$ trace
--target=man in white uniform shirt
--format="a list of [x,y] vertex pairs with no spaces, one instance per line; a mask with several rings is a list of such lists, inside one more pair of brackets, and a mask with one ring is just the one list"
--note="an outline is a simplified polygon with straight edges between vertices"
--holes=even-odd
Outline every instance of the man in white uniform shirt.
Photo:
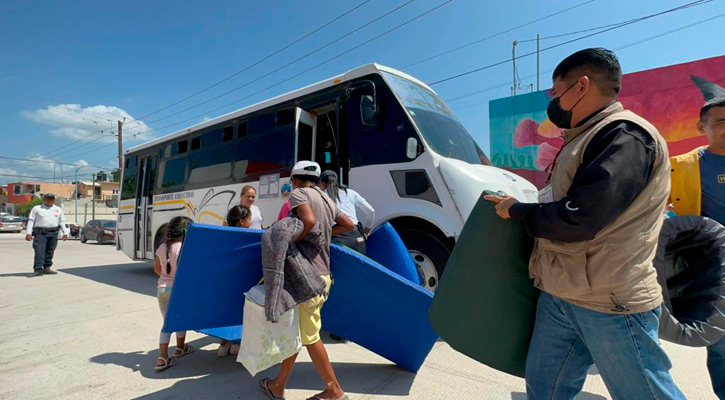
[[67,241],[68,233],[65,224],[65,217],[61,208],[54,205],[55,195],[48,193],[43,196],[43,204],[35,206],[31,211],[28,218],[26,240],[33,241],[33,247],[35,252],[34,263],[33,267],[34,271],[29,277],[37,277],[49,274],[57,274],[56,271],[51,270],[53,256],[58,240],[58,230],[60,229],[63,234],[62,239]]

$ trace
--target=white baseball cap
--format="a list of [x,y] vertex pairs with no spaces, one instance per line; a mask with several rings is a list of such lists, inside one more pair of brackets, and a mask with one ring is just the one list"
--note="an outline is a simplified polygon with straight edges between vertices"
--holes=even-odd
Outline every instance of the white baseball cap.
[[293,176],[297,175],[304,176],[309,176],[320,177],[321,168],[319,164],[315,162],[309,161],[298,161],[293,167],[291,174]]

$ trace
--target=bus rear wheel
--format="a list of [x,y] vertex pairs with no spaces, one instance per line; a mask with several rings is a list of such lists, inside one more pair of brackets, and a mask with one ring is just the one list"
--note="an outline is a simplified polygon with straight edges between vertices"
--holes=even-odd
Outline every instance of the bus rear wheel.
[[402,229],[399,233],[416,265],[416,267],[423,283],[422,286],[429,290],[435,292],[445,268],[445,266],[450,256],[450,251],[444,242],[440,240],[437,236],[426,231],[415,229]]

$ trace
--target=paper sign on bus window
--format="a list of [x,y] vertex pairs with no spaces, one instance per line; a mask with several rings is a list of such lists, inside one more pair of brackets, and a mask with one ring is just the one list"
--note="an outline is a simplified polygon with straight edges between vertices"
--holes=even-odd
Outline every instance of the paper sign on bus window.
[[279,198],[279,179],[280,177],[279,173],[271,174],[260,176],[259,193],[258,197],[261,199],[274,198]]

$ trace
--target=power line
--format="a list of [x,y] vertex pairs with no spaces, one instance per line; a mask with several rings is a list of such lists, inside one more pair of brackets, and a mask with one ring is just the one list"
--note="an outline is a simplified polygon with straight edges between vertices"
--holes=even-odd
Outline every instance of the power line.
[[495,34],[474,41],[466,44],[443,52],[412,63],[402,67],[403,71],[408,68],[434,59],[457,51],[462,49],[491,39],[513,31],[561,14],[593,2],[596,0],[589,0],[568,8],[545,16],[520,25],[516,26]]
[[65,158],[64,159],[74,158],[97,151],[110,146],[115,146],[118,144],[116,143],[109,143],[104,145],[90,150],[82,153],[76,154],[76,155]]
[[152,120],[146,123],[152,123],[161,121],[186,112],[225,96],[259,81],[264,78],[269,76],[308,57],[330,46],[375,23],[409,5],[417,0],[410,0],[397,7],[360,26],[337,38],[289,62],[260,76],[230,90],[197,104],[166,116]]
[[[622,50],[650,41],[699,25],[724,17],[725,13],[714,16],[678,28],[655,35],[614,49],[615,52]],[[453,98],[444,101],[447,103],[462,99],[510,85],[510,80],[496,85],[488,87],[484,89],[469,93]],[[474,103],[456,107],[452,109],[461,109],[485,104],[489,101]],[[529,79],[535,77],[537,74],[532,74],[523,78],[523,80]],[[555,69],[551,68],[542,72],[545,73],[551,72]]]
[[51,160],[41,160],[35,159],[19,158],[0,156],[0,159],[4,159],[17,161],[30,162],[36,162],[49,163],[59,165],[63,165],[79,167],[84,166],[82,167],[104,168],[104,167],[95,166],[91,165],[87,165],[74,163],[67,163],[59,162]]
[[176,122],[157,129],[155,132],[170,127],[184,123],[207,115],[232,105],[285,83],[317,68],[347,54],[388,34],[404,26],[417,20],[430,13],[435,11],[453,1],[452,0],[448,0],[380,34],[366,41],[332,57],[301,72],[251,94],[239,99],[203,113],[194,116],[181,121]]
[[[84,147],[107,137],[109,136],[100,135],[94,139],[85,142],[79,145],[69,149],[61,151],[61,152],[53,154],[53,157],[57,157],[61,155],[61,154],[65,154],[69,152],[72,152],[82,147]],[[47,155],[49,153],[47,153],[43,155]]]
[[[589,32],[610,27],[617,26],[635,21],[637,19],[633,19],[625,21],[606,25],[581,30],[570,32],[554,35],[549,36],[541,37],[537,40],[544,40],[556,38]],[[538,39],[527,39],[525,40],[517,40],[517,44],[525,43],[534,42]]]
[[[98,130],[100,131],[96,131],[92,132],[86,136],[82,137],[62,146],[59,147],[42,154],[40,155],[46,156],[57,151],[67,147],[84,140],[98,133],[103,133],[106,131],[104,130]],[[110,130],[111,133],[116,133],[112,130]]]
[[[93,123],[97,125],[100,122],[104,122],[102,121],[91,120],[72,114],[68,113],[58,110],[55,108],[47,108],[46,110],[49,112],[54,113],[58,113],[66,115],[83,120],[89,122]],[[105,121],[109,121],[111,120],[105,119]]]
[[208,90],[238,75],[271,58],[298,43],[341,19],[360,8],[371,0],[366,0],[361,3],[306,34],[268,55],[262,58],[250,65],[220,80],[209,86],[171,104],[139,117],[138,119],[142,119],[174,106],[207,91]]
[[57,178],[49,177],[27,176],[27,175],[7,174],[1,174],[0,172],[0,176],[8,177],[21,178],[33,179],[46,180],[54,180]]
[[[627,23],[625,23],[567,41],[541,49],[540,52],[543,52],[594,36],[626,26],[662,15],[682,10],[688,8],[701,5],[712,1],[714,0],[698,0],[693,2],[661,12],[634,19]],[[431,86],[445,82],[465,76],[511,62],[511,58],[501,61],[468,71],[458,74],[430,83]],[[515,57],[515,59],[521,59],[535,54],[538,52],[534,51]]]
[[723,13],[685,26],[683,26],[654,36],[635,42],[629,44],[624,46],[615,50],[621,50],[662,37],[699,25],[725,16],[725,13]]

